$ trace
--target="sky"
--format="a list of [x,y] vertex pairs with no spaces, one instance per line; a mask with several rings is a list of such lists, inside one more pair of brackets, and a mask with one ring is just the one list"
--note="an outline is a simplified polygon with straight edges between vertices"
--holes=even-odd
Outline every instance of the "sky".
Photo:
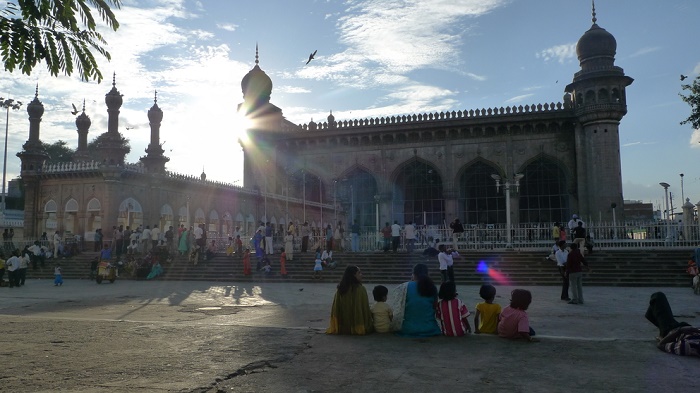
[[[27,103],[33,99],[37,83],[45,111],[41,125],[41,140],[50,143],[64,139],[72,149],[77,147],[77,133],[71,104],[84,109],[93,122],[87,139],[91,140],[107,130],[107,110],[103,97],[110,91],[113,73],[124,100],[119,119],[119,131],[130,140],[132,149],[126,161],[136,163],[151,139],[147,111],[153,105],[155,92],[164,115],[160,135],[170,171],[192,175],[205,171],[208,179],[242,185],[242,153],[237,143],[239,128],[231,120],[242,97],[240,81],[254,65],[256,43],[259,47],[260,67],[273,79],[272,103],[281,108],[286,118],[296,124],[325,120],[331,110],[337,120],[544,103],[563,102],[564,89],[580,68],[575,51],[576,42],[591,26],[591,0],[202,0],[126,0],[115,13],[120,25],[118,31],[102,30],[113,60],[99,59],[104,79],[101,83],[82,81],[76,76],[51,77],[41,64],[29,76],[0,70],[0,95]],[[620,123],[620,140],[624,199],[652,202],[658,210],[665,201],[660,181],[669,183],[674,207],[681,205],[683,195],[693,203],[700,202],[700,131],[679,123],[690,115],[690,107],[679,98],[682,83],[689,83],[700,74],[700,53],[693,43],[700,34],[700,0],[599,0],[595,2],[597,23],[617,39],[616,62],[635,82],[627,88],[628,113]],[[7,168],[8,181],[19,174],[20,160],[15,156],[28,137],[29,125],[25,106],[19,111],[10,111]],[[317,50],[316,57],[306,66],[310,52]],[[690,77],[681,83],[681,74]]]

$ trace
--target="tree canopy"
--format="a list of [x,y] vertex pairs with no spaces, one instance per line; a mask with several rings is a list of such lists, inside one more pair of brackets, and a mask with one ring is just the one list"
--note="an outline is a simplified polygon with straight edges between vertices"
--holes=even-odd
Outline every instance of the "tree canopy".
[[103,79],[92,51],[96,52],[110,60],[111,56],[104,47],[107,43],[97,29],[97,23],[92,13],[96,13],[109,28],[115,31],[120,26],[111,8],[121,8],[121,0],[7,0],[0,11],[0,56],[4,64],[4,69],[11,72],[17,69],[29,76],[38,63],[44,62],[51,75],[55,76],[62,72],[69,76],[75,71],[84,80],[95,80],[99,82]]
[[693,81],[692,85],[687,84],[681,86],[684,91],[689,91],[688,95],[679,94],[684,102],[691,106],[691,115],[686,119],[679,124],[683,124],[682,125],[690,123],[694,129],[700,129],[700,75]]
[[[71,162],[75,153],[75,149],[69,147],[66,141],[60,140],[50,144],[42,141],[42,144],[49,157],[48,162],[53,164],[67,162]],[[101,161],[99,148],[105,138],[105,134],[101,134],[88,143],[88,151],[91,159],[97,161]],[[131,149],[129,140],[126,138],[120,135],[120,146],[125,148],[127,155]]]

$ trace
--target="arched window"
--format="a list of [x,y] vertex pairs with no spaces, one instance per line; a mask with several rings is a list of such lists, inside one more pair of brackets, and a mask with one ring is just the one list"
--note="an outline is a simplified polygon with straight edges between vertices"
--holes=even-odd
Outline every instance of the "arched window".
[[87,207],[87,211],[100,211],[101,209],[101,204],[97,198],[93,198],[88,202]]
[[586,92],[585,100],[585,104],[587,105],[594,104],[596,101],[596,95],[595,91],[591,90],[590,90]]
[[541,158],[529,164],[522,172],[524,176],[520,183],[520,195],[519,202],[521,223],[543,223],[562,222],[569,218],[569,194],[567,190],[567,179],[563,170],[552,160],[545,158]]
[[343,179],[337,181],[336,186],[337,201],[347,213],[348,227],[356,219],[359,225],[366,230],[376,227],[376,206],[375,195],[377,195],[377,184],[374,176],[365,170],[360,168],[355,168],[341,178]]
[[609,102],[609,98],[608,90],[603,88],[598,91],[598,102],[603,103],[605,103]]
[[[427,225],[438,225],[444,222],[444,207],[443,186],[441,177],[433,166],[422,161],[415,160],[405,166],[398,175],[394,184],[391,221],[397,220],[401,224],[411,222]],[[381,227],[385,223],[380,223]]]
[[53,200],[49,200],[45,205],[44,211],[47,213],[53,213],[57,212],[57,205],[55,201]]
[[288,184],[289,190],[289,195],[294,198],[305,199],[306,201],[321,202],[328,203],[328,197],[325,193],[322,198],[322,193],[325,192],[325,188],[319,177],[307,171],[299,170],[290,176]]
[[506,222],[505,209],[505,200],[502,194],[499,194],[496,189],[496,184],[491,175],[501,173],[497,168],[482,161],[478,161],[467,168],[460,177],[459,198],[459,217],[464,223],[473,224],[485,224],[502,223]]

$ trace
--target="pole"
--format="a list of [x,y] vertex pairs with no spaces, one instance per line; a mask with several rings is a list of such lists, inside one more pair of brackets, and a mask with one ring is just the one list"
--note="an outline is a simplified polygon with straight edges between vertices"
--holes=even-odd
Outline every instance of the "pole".
[[303,192],[303,221],[306,222],[306,200],[305,198],[306,194],[306,190],[305,171],[302,171]]
[[5,137],[4,156],[3,165],[2,188],[1,204],[3,224],[4,226],[5,211],[6,211],[5,207],[6,181],[6,166],[8,145],[9,123],[9,114],[10,106],[6,106],[6,128]]
[[334,223],[337,228],[337,184],[337,180],[334,179],[334,199],[333,197],[334,205]]
[[323,202],[322,195],[323,197],[322,187],[322,183],[320,177],[319,179],[319,193],[320,209],[320,213],[321,229],[323,230],[324,227],[323,222]]
[[682,195],[681,206],[684,202],[685,204],[684,190],[684,186],[683,182],[684,174],[682,173],[680,174],[681,182],[681,191]]
[[504,187],[506,192],[506,219],[507,241],[506,248],[511,248],[512,246],[511,220],[511,211],[510,188],[510,180],[506,180]]
[[354,201],[354,195],[353,186],[351,183],[350,187],[351,197],[351,217],[354,223],[355,218]]

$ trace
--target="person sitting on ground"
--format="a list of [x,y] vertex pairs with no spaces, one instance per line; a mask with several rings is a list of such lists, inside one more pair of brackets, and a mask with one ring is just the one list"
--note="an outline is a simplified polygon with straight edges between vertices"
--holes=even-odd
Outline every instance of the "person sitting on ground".
[[263,267],[262,268],[264,275],[271,275],[272,273],[272,269],[270,260],[266,257],[267,258],[264,258],[265,263]]
[[435,318],[435,308],[438,292],[436,287],[429,275],[427,265],[420,263],[414,266],[411,281],[399,285],[395,290],[396,296],[393,297],[392,308],[394,312],[394,318],[392,322],[392,330],[396,331],[397,335],[405,337],[426,337],[443,335]]
[[514,289],[511,293],[511,300],[510,305],[504,308],[500,315],[499,322],[497,326],[497,332],[500,337],[514,339],[522,338],[530,342],[540,341],[535,338],[535,332],[530,326],[528,316],[526,312],[532,300],[532,296],[530,291],[522,289]]
[[376,303],[371,308],[374,329],[378,333],[386,333],[391,332],[391,322],[393,318],[393,312],[390,306],[386,303],[388,295],[388,289],[382,285],[376,285],[373,290],[373,297]]
[[363,335],[373,332],[373,322],[368,300],[367,292],[362,284],[362,271],[356,266],[348,266],[345,271],[335,294],[331,311],[330,325],[326,332],[328,334],[340,334]]
[[439,300],[436,309],[436,317],[440,322],[440,327],[443,334],[447,336],[458,337],[464,336],[472,331],[468,318],[470,314],[465,304],[457,297],[456,286],[454,281],[446,281],[441,284],[439,292]]
[[700,356],[700,329],[692,326],[685,322],[680,322],[675,319],[672,311],[665,294],[662,292],[656,292],[651,295],[649,305],[645,317],[648,320],[659,329],[659,334],[656,338],[658,342],[657,347],[661,350],[677,355]]
[[483,333],[488,334],[496,334],[501,311],[501,307],[498,303],[493,303],[496,295],[496,288],[492,285],[486,284],[481,286],[479,293],[484,302],[476,305],[476,313],[474,318],[475,332],[477,334]]

